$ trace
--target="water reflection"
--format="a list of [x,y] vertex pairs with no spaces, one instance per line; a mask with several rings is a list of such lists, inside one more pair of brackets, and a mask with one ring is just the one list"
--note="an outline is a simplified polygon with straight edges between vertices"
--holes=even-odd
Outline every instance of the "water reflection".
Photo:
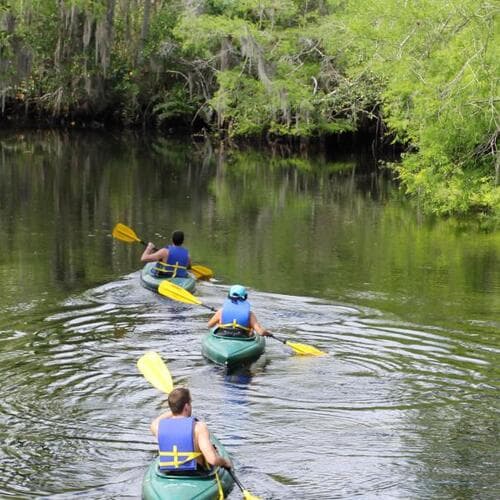
[[[139,498],[142,474],[156,450],[148,429],[151,419],[164,409],[165,397],[149,385],[136,369],[136,360],[147,350],[157,350],[168,364],[176,384],[191,387],[195,410],[232,453],[239,475],[248,489],[265,498],[420,498],[495,497],[498,454],[499,307],[499,234],[478,232],[460,222],[423,220],[400,201],[385,177],[362,168],[357,157],[344,157],[332,162],[325,158],[216,150],[204,144],[185,144],[145,138],[40,133],[0,137],[0,281],[0,458],[4,470],[0,478],[0,496],[68,498]],[[140,287],[138,275],[140,247],[112,240],[110,230],[118,220],[130,224],[143,238],[162,243],[173,228],[184,227],[189,248],[198,261],[215,269],[218,282],[200,284],[197,293],[203,303],[219,307],[230,283],[241,282],[250,287],[252,305],[263,325],[282,336],[318,347],[329,354],[320,358],[297,357],[282,343],[269,341],[264,357],[248,369],[231,375],[201,357],[200,339],[206,330],[207,313],[204,308],[171,302]]]

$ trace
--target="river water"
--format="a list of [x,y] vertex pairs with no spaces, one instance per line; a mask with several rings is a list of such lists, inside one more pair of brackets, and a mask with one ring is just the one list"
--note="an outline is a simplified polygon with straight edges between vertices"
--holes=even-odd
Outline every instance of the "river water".
[[[165,397],[147,383],[136,368],[136,360],[147,350],[157,350],[167,363],[176,383],[192,389],[194,413],[204,420],[231,453],[240,481],[254,494],[271,499],[392,498],[491,499],[500,497],[499,387],[500,315],[500,236],[472,222],[428,219],[403,200],[385,174],[372,171],[369,156],[343,153],[309,156],[271,152],[215,149],[204,143],[139,137],[128,134],[64,134],[57,132],[2,134],[0,138],[0,498],[140,498],[142,476],[156,449],[148,428],[152,418],[165,409]],[[326,357],[299,357],[283,344],[269,339],[265,355],[248,369],[229,374],[201,357],[200,342],[208,317],[206,308],[169,301],[140,287],[139,276],[141,246],[113,240],[110,230],[119,221],[131,226],[143,239],[164,245],[173,229],[183,229],[194,261],[215,269],[215,281],[199,283],[196,294],[206,304],[219,307],[230,284],[241,283],[249,287],[249,299],[261,323],[278,335],[323,349]],[[242,498],[237,487],[229,497]]]

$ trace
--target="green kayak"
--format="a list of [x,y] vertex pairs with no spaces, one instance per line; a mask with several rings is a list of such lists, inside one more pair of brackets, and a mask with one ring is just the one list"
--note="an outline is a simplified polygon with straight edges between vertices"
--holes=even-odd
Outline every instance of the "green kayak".
[[156,266],[156,262],[150,262],[145,265],[141,271],[141,282],[144,287],[155,292],[158,292],[158,288],[161,282],[166,280],[175,284],[192,293],[195,289],[196,279],[190,275],[188,277],[182,278],[177,277],[171,278],[163,278],[154,276],[150,273]]
[[[228,471],[222,468],[218,467],[211,471],[206,473],[195,473],[198,475],[188,475],[170,474],[158,471],[158,458],[156,458],[148,468],[144,476],[142,488],[142,496],[143,500],[213,500],[219,499],[219,486],[216,475],[217,474],[222,489],[225,497],[229,494],[234,485],[234,481]],[[216,438],[212,436],[211,440],[217,448],[218,453],[225,458],[229,459],[228,453]]]
[[233,367],[240,365],[247,364],[256,360],[262,355],[265,349],[265,337],[255,334],[249,337],[231,337],[219,335],[216,328],[215,328],[202,338],[202,355],[215,363]]

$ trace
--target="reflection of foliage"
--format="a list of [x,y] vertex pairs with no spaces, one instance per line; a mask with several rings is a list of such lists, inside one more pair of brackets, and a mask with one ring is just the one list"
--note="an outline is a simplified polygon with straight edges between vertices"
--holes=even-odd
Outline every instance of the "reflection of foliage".
[[[353,175],[362,166],[355,162],[331,162],[320,156],[303,156],[251,150],[211,150],[210,143],[199,144],[124,134],[117,136],[46,132],[20,134],[0,139],[0,231],[4,236],[0,241],[0,273],[21,284],[30,275],[30,287],[21,294],[39,294],[48,287],[73,289],[113,279],[139,267],[140,246],[114,242],[108,233],[118,220],[132,226],[141,237],[162,245],[174,228],[185,229],[188,246],[197,262],[213,267],[222,283],[237,280],[259,289],[336,298],[367,289],[382,295],[369,303],[403,314],[406,301],[426,302],[438,319],[453,317],[455,307],[463,307],[463,302],[443,301],[461,292],[467,294],[466,314],[476,318],[482,311],[495,309],[500,233],[480,233],[472,220],[467,227],[463,221],[418,219],[394,194],[391,185],[381,174]],[[492,290],[486,297],[480,290]],[[430,310],[422,308],[423,318]],[[394,297],[406,297],[404,303]],[[412,314],[419,315],[420,306]]]
[[[99,282],[113,271],[113,251],[129,264],[122,269],[131,270],[138,266],[138,247],[115,244],[109,238],[109,230],[118,220],[131,225],[142,237],[155,239],[161,245],[174,227],[184,228],[193,251],[216,263],[226,255],[224,248],[243,239],[252,242],[256,223],[264,236],[270,237],[268,230],[275,231],[276,244],[299,227],[310,222],[311,204],[330,199],[334,190],[342,188],[330,179],[330,164],[323,159],[312,160],[250,150],[229,152],[226,160],[221,151],[214,153],[209,143],[192,144],[160,137],[149,139],[131,134],[116,136],[97,134],[68,134],[48,131],[5,136],[0,139],[0,230],[4,236],[0,243],[3,264],[11,270],[18,258],[25,262],[23,269],[34,265],[32,286],[36,282],[57,287],[70,287]],[[33,247],[37,253],[37,263],[32,260]],[[349,185],[353,180],[340,174]]]
[[299,172],[308,173],[314,173],[319,174],[348,172],[352,171],[355,166],[355,162],[318,162],[317,160],[313,162],[309,159],[305,158],[273,158],[268,164],[270,168],[280,170],[292,168]]
[[[327,191],[331,185],[330,175],[334,173],[341,174],[345,172],[352,173],[355,163],[347,163],[327,162],[319,157],[310,159],[293,156],[282,157],[261,152],[247,151],[235,151],[230,153],[218,171],[218,175],[211,181],[210,188],[217,201],[217,210],[221,210],[225,215],[230,217],[232,213],[237,214],[246,209],[256,211],[261,207],[267,207],[273,211],[278,210],[286,204],[300,202],[301,194],[307,194],[310,189],[315,190],[320,189],[319,193]],[[237,197],[233,195],[235,189],[240,193]],[[275,195],[280,192],[280,196]]]

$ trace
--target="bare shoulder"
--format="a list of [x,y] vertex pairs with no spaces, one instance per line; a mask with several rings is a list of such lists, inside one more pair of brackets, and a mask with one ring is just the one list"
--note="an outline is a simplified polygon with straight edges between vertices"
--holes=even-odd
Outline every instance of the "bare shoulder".
[[208,427],[206,423],[201,421],[197,421],[195,425],[195,429],[194,430],[196,437],[200,439],[209,438],[209,431]]
[[196,421],[195,426],[195,431],[198,432],[208,432],[208,427],[206,423],[202,421]]

